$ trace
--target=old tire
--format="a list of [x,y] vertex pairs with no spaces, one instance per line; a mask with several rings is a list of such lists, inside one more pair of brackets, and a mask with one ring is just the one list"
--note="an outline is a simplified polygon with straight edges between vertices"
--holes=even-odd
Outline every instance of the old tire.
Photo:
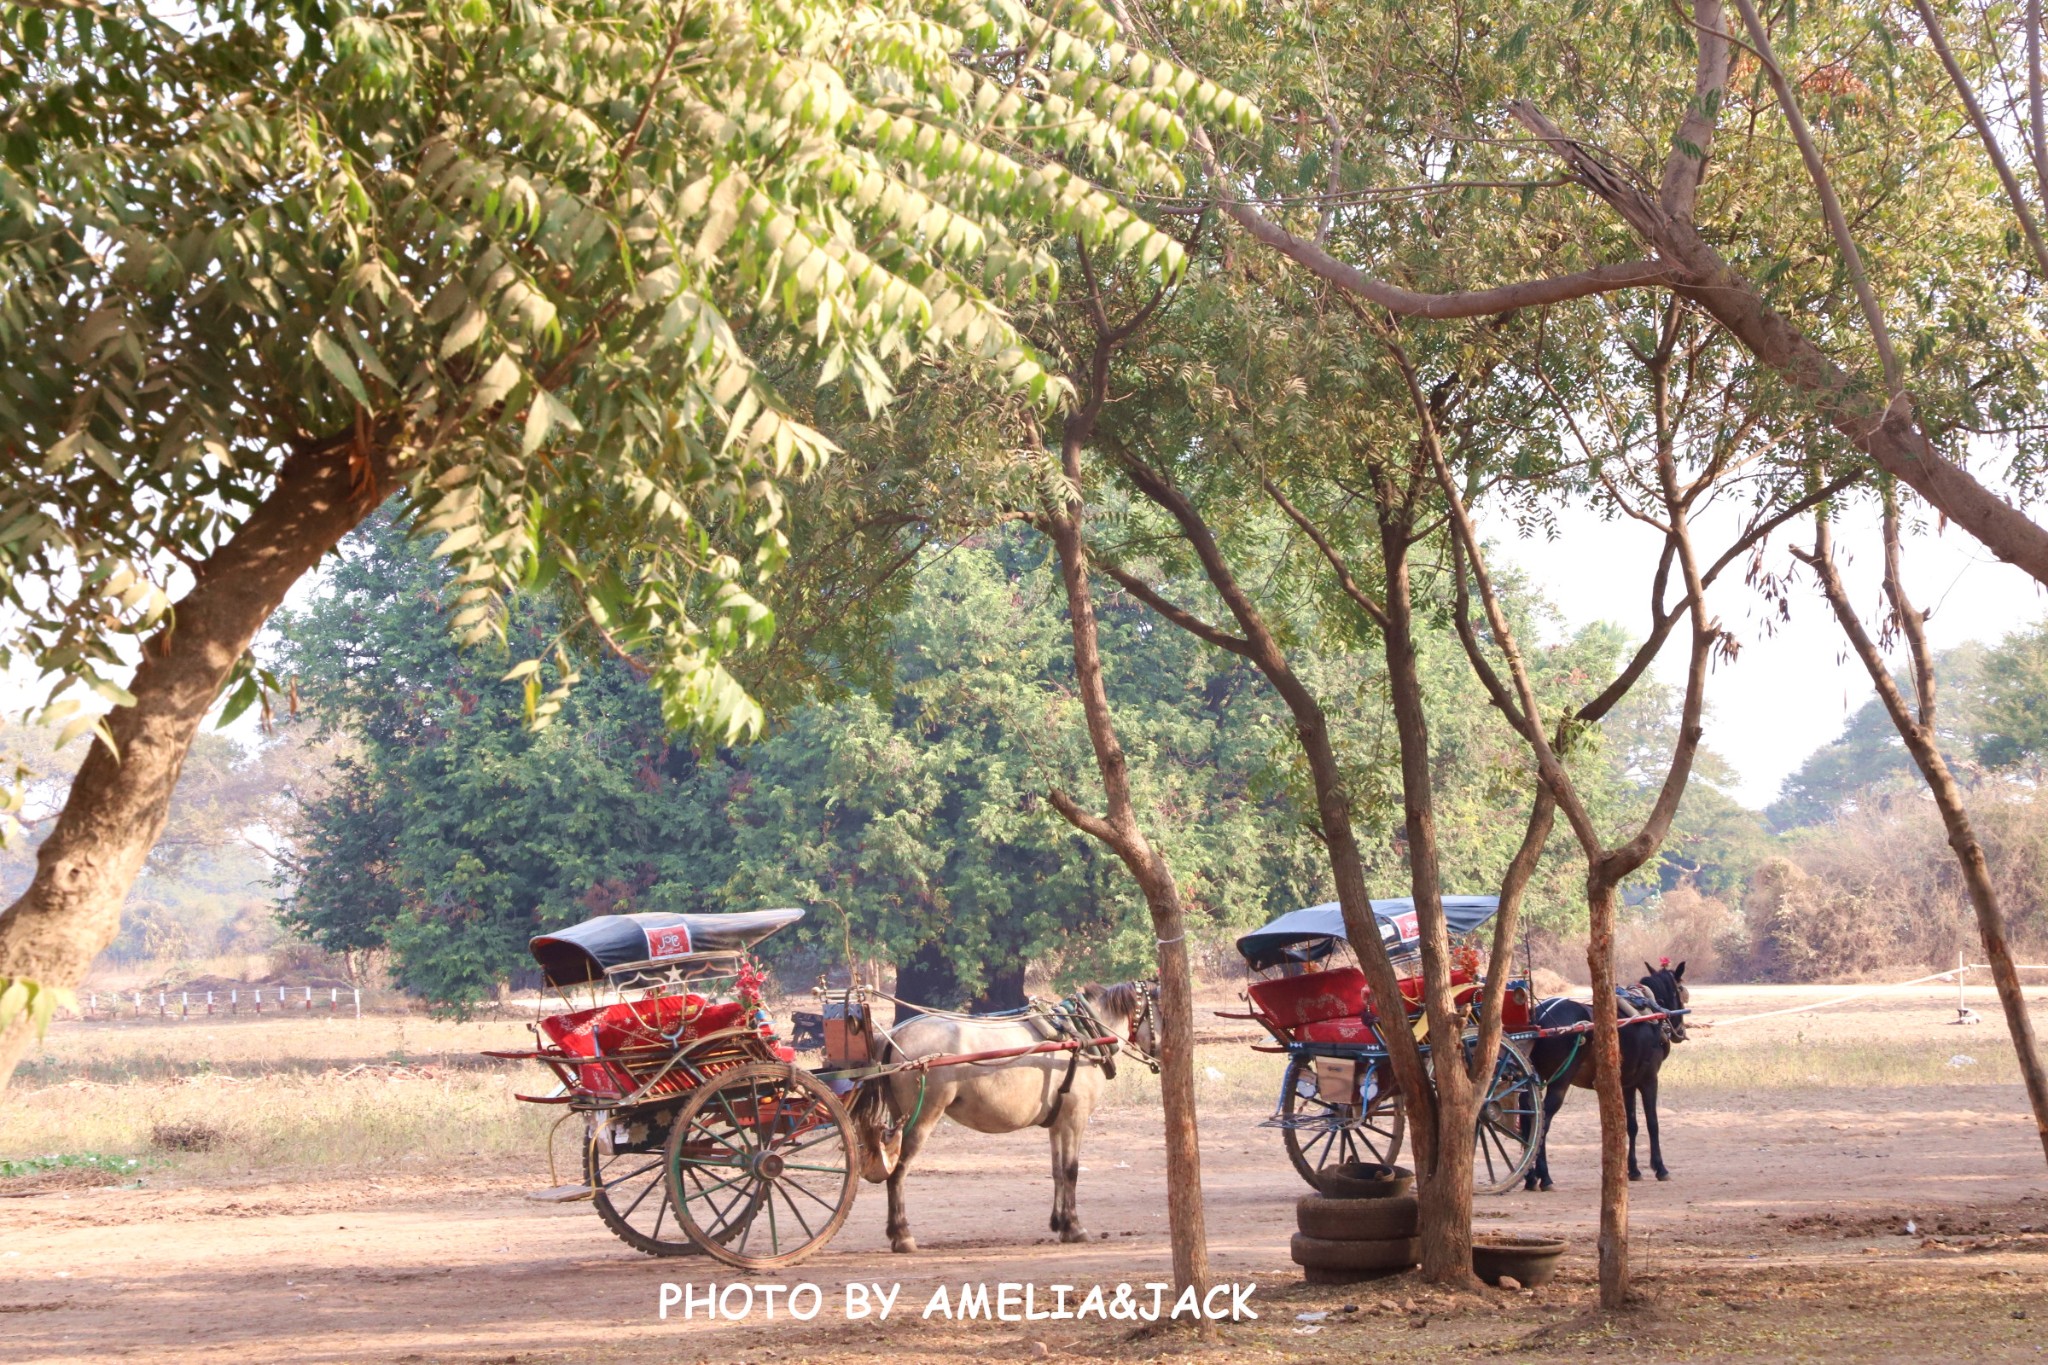
[[1413,1238],[1418,1231],[1418,1205],[1414,1196],[1406,1196],[1378,1199],[1340,1199],[1310,1194],[1297,1201],[1297,1222],[1299,1231],[1308,1237],[1325,1241],[1381,1241]]
[[[1414,1175],[1408,1168],[1380,1166],[1370,1163],[1348,1162],[1325,1166],[1318,1171],[1314,1183],[1322,1194],[1334,1199],[1386,1199],[1410,1194],[1414,1183]],[[1360,1177],[1356,1172],[1369,1169],[1384,1172],[1380,1175]]]
[[1332,1270],[1313,1267],[1301,1267],[1302,1279],[1305,1284],[1333,1286],[1352,1285],[1376,1281],[1400,1275],[1406,1272],[1410,1267],[1403,1266],[1376,1270]]
[[1414,1237],[1372,1241],[1354,1240],[1330,1240],[1297,1234],[1291,1240],[1291,1258],[1297,1265],[1318,1270],[1353,1271],[1397,1270],[1420,1264],[1420,1239]]

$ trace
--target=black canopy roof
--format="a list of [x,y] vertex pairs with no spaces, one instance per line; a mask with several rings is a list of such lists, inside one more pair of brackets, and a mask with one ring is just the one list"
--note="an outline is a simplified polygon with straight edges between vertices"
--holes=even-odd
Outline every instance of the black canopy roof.
[[[1289,961],[1315,960],[1326,956],[1346,934],[1339,905],[1333,902],[1293,911],[1238,939],[1237,948],[1253,968],[1267,969]],[[1390,957],[1419,951],[1420,937],[1413,898],[1370,901]],[[1443,896],[1447,926],[1453,935],[1467,934],[1489,921],[1498,910],[1498,896]]]
[[648,913],[602,916],[531,939],[529,948],[551,985],[564,986],[600,980],[609,969],[631,964],[669,961],[699,954],[741,952],[805,916],[802,909],[768,909],[716,914]]

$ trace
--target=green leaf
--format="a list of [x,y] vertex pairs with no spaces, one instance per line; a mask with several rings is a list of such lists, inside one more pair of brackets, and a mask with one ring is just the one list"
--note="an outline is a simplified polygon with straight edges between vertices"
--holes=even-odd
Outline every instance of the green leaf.
[[314,331],[310,340],[311,349],[316,359],[342,384],[361,406],[368,408],[372,406],[368,393],[347,350],[322,327]]

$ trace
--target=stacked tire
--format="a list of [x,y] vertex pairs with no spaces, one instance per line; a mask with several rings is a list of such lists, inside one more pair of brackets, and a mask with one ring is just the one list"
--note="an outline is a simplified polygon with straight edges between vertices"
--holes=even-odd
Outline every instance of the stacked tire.
[[1420,1264],[1417,1200],[1408,1194],[1371,1198],[1342,1198],[1320,1193],[1302,1197],[1297,1204],[1298,1232],[1291,1241],[1292,1260],[1303,1268],[1306,1282],[1318,1284],[1347,1284],[1391,1275]]

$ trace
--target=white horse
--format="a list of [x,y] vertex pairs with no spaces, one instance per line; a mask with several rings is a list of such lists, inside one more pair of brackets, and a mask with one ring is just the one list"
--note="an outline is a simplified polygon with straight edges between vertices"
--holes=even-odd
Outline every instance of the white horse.
[[[1081,1136],[1087,1122],[1115,1068],[1114,1050],[1100,1057],[1074,1051],[1029,1055],[1001,1061],[897,1072],[866,1082],[852,1107],[868,1181],[888,1183],[887,1230],[894,1252],[916,1251],[904,1206],[903,1185],[908,1166],[942,1117],[984,1133],[1003,1134],[1037,1126],[1049,1129],[1054,1186],[1051,1228],[1065,1243],[1087,1240],[1075,1208]],[[943,1014],[921,1014],[890,1030],[881,1041],[881,1062],[1006,1050],[1069,1036],[1040,1013],[1012,1017],[977,1017]],[[1157,1057],[1157,989],[1149,983],[1124,982],[1105,987],[1087,986],[1066,1004],[1081,1003],[1103,1027],[1102,1034],[1122,1039],[1149,1060]]]

